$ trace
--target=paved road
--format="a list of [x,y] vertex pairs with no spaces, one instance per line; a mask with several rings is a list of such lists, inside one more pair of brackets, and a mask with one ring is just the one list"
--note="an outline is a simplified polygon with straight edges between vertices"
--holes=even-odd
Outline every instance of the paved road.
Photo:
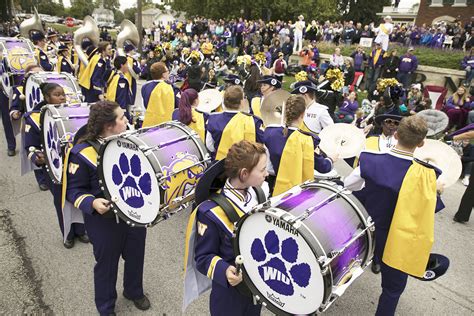
[[[2,314],[37,313],[41,312],[65,315],[85,315],[94,314],[92,271],[94,263],[91,245],[77,243],[73,249],[67,250],[62,245],[59,229],[50,193],[39,191],[32,174],[19,177],[19,157],[7,157],[3,131],[0,131],[0,248],[0,309]],[[459,182],[445,191],[444,198],[446,209],[436,215],[434,251],[447,255],[451,260],[450,271],[443,277],[431,283],[410,279],[406,290],[400,301],[398,311],[399,315],[474,315],[474,292],[472,286],[474,273],[472,267],[474,260],[473,223],[459,224],[451,221],[465,187]],[[149,229],[146,250],[144,288],[152,303],[152,308],[144,313],[135,309],[133,305],[120,295],[122,280],[120,271],[117,288],[119,293],[116,309],[117,313],[131,315],[177,315],[181,314],[184,235],[188,212],[181,212],[169,220]],[[380,291],[380,276],[367,271],[351,285],[344,295],[334,304],[326,314],[331,315],[369,315],[374,313]],[[186,315],[208,315],[208,294],[203,296],[188,308]],[[337,168],[342,175],[350,170],[344,163],[338,163]]]

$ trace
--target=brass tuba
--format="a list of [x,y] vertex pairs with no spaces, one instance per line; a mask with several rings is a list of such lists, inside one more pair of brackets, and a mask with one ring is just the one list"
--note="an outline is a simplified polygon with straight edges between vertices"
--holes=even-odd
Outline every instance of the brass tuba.
[[[120,25],[121,29],[120,33],[117,36],[116,44],[117,48],[117,51],[120,56],[126,56],[124,49],[125,43],[127,41],[131,42],[135,47],[138,47],[140,39],[138,30],[134,23],[127,19],[124,19]],[[133,70],[133,65],[129,65],[129,71],[133,78],[138,79],[138,75]]]
[[88,65],[88,58],[86,54],[82,49],[82,42],[84,38],[88,38],[96,47],[99,42],[99,30],[97,26],[96,21],[90,16],[86,16],[83,21],[83,26],[78,29],[74,32],[74,41],[73,39],[74,48],[81,62],[86,66]]
[[21,22],[20,27],[19,25],[20,31],[20,35],[25,38],[29,39],[30,37],[30,32],[33,31],[38,31],[44,34],[44,30],[42,25],[41,20],[35,7],[33,17],[32,17]]

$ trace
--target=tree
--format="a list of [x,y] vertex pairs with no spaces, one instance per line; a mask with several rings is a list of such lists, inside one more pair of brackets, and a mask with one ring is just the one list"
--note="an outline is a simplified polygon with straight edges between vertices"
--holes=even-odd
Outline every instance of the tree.
[[38,4],[37,2],[37,7],[38,13],[45,14],[53,16],[64,16],[65,14],[65,10],[64,6],[61,1],[60,3],[52,2],[48,0],[40,0]]
[[86,0],[71,0],[71,7],[69,10],[69,15],[75,18],[82,19],[87,15],[91,15],[95,7],[94,6],[90,1]]
[[382,12],[383,6],[387,6],[391,4],[391,0],[373,1],[375,0],[339,0],[339,8],[343,13],[343,17],[347,20],[352,20],[355,22],[359,22],[363,24],[368,24],[372,22],[376,22],[381,19],[375,14],[378,12]]
[[114,13],[114,20],[116,25],[120,25],[120,23],[124,20],[125,16],[123,12],[119,10],[115,10]]
[[120,4],[119,0],[95,0],[95,7],[100,7],[103,3],[104,7],[104,8],[109,9],[113,11],[117,10],[120,8]]
[[137,12],[137,8],[135,7],[131,7],[133,8],[128,8],[124,10],[124,18],[129,20],[135,23],[135,15]]

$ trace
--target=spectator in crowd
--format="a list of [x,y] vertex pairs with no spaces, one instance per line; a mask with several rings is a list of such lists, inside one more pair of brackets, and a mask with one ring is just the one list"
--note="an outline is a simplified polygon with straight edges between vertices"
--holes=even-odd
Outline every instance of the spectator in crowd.
[[375,46],[369,56],[368,62],[368,66],[366,74],[366,84],[365,89],[370,93],[375,90],[376,83],[381,75],[381,71],[383,66],[383,57],[385,52],[382,48],[380,43],[375,43]]
[[287,64],[285,60],[284,61],[284,56],[282,52],[279,53],[279,58],[274,62],[273,66],[274,74],[281,83],[283,80],[284,75],[287,68]]
[[393,49],[390,54],[389,56],[385,57],[382,76],[384,78],[395,78],[399,69],[400,59],[397,55],[398,55],[398,53],[397,49]]
[[414,49],[413,47],[409,47],[406,54],[403,55],[400,59],[400,63],[398,69],[398,73],[397,78],[400,83],[402,83],[404,88],[407,89],[410,87],[413,78],[413,74],[416,70],[418,66],[418,62],[417,57],[413,55]]
[[466,71],[466,78],[465,85],[470,86],[472,79],[474,79],[474,48],[471,48],[468,53],[461,62],[461,68]]
[[471,110],[471,102],[467,90],[464,86],[460,86],[454,94],[448,98],[447,102],[446,100],[445,110],[449,118],[448,130],[453,129],[451,128],[457,129],[461,128],[465,126],[469,111]]
[[353,59],[354,63],[354,70],[357,72],[364,72],[365,68],[365,63],[367,60],[368,59],[366,54],[361,46],[356,47],[358,48],[349,56]]
[[352,90],[339,108],[339,109],[335,114],[335,122],[350,123],[354,120],[356,111],[357,111],[359,106],[358,104],[357,97],[356,93]]
[[305,69],[312,63],[313,51],[311,50],[306,46],[305,46],[302,51],[299,52],[300,57],[302,57],[301,61],[301,66]]
[[344,57],[341,55],[341,51],[339,47],[336,47],[334,52],[335,53],[331,55],[330,60],[330,65],[336,68],[342,68],[344,65]]
[[293,46],[290,41],[290,37],[286,37],[284,42],[283,43],[281,51],[283,54],[283,58],[288,65],[289,62],[289,58],[293,53]]
[[424,109],[422,105],[423,95],[421,91],[421,84],[413,84],[407,96],[407,109],[410,115],[414,115],[415,114],[423,109]]

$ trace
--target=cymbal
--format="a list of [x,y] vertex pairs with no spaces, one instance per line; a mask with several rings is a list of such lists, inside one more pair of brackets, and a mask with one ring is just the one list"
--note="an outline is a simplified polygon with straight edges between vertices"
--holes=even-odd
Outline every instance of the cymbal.
[[434,165],[440,169],[442,173],[438,179],[439,182],[443,183],[446,188],[456,183],[460,176],[462,171],[462,165],[460,157],[452,147],[438,140],[425,139],[423,146],[416,149],[414,153],[414,157],[420,160]]
[[261,113],[263,122],[267,126],[271,124],[276,124],[280,125],[282,122],[282,117],[283,105],[291,95],[287,90],[279,89],[274,91],[264,98],[261,107]]
[[197,106],[197,110],[201,112],[209,113],[217,109],[223,102],[223,96],[221,92],[219,90],[215,89],[205,89],[207,90],[200,91],[199,94],[199,105]]
[[449,119],[447,115],[443,112],[438,110],[433,109],[421,110],[417,115],[422,117],[426,122],[428,127],[428,131],[427,136],[430,137],[445,131],[449,123]]
[[337,124],[330,125],[324,128],[319,134],[321,141],[319,147],[329,156],[337,156],[340,158],[348,158],[358,156],[364,148],[365,142],[365,136],[362,129],[357,128],[355,125],[344,123],[335,123]]

